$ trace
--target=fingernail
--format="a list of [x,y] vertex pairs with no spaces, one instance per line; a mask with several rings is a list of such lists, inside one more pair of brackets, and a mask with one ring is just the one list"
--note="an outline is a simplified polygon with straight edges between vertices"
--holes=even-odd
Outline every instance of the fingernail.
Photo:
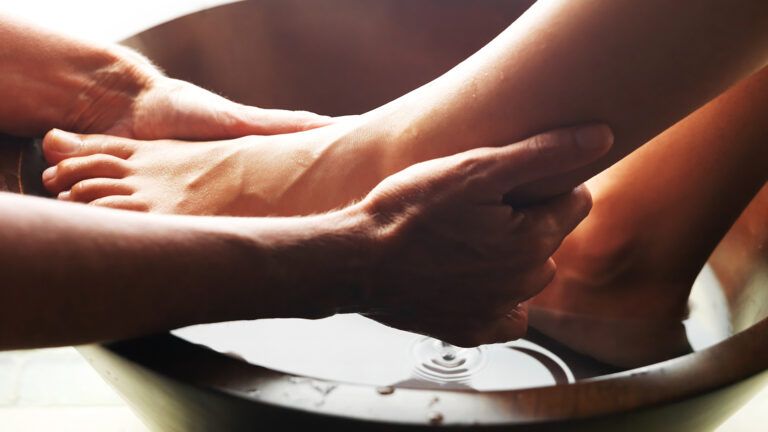
[[43,181],[48,181],[52,179],[56,176],[57,167],[56,166],[52,166],[43,171],[42,176]]
[[56,129],[55,129],[50,132],[52,140],[50,143],[50,149],[58,153],[65,154],[72,153],[78,150],[81,145],[81,140],[76,135]]
[[582,149],[590,151],[596,151],[601,149],[606,150],[612,146],[613,142],[613,134],[610,128],[604,124],[590,124],[592,125],[583,126],[576,129],[575,136],[577,143]]
[[60,193],[59,193],[57,197],[57,199],[64,201],[69,201],[70,199],[70,191],[64,191]]

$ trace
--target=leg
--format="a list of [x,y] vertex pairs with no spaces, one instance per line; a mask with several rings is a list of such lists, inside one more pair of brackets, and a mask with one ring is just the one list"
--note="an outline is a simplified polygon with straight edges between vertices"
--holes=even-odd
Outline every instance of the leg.
[[560,0],[538,3],[487,46],[443,76],[393,102],[354,120],[293,137],[281,137],[278,142],[293,144],[296,156],[277,149],[278,154],[246,159],[252,170],[261,171],[263,159],[283,164],[293,170],[281,186],[283,196],[269,196],[273,207],[284,209],[289,214],[332,209],[360,197],[383,178],[414,163],[476,147],[503,145],[557,125],[581,123],[586,120],[600,120],[612,126],[617,142],[608,155],[589,167],[518,190],[518,198],[538,198],[562,193],[599,172],[763,64],[768,42],[768,3],[757,0],[710,0],[650,1],[618,0],[587,0],[576,2]]
[[768,104],[768,68],[744,81],[668,130],[641,149],[590,181],[595,203],[591,215],[565,242],[555,257],[559,270],[555,280],[543,293],[532,301],[531,324],[575,349],[606,362],[622,366],[635,366],[665,359],[680,353],[687,343],[681,321],[685,317],[688,296],[693,281],[711,252],[741,212],[765,183],[768,175],[768,139],[763,120]]

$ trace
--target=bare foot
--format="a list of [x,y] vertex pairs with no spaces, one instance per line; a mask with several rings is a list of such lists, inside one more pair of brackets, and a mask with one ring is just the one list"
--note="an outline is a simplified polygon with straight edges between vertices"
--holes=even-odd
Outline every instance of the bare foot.
[[[677,267],[673,264],[685,262],[685,257],[668,257],[658,246],[658,239],[644,227],[652,218],[639,218],[632,220],[616,218],[613,206],[624,200],[628,191],[611,188],[610,170],[588,182],[594,201],[592,213],[567,238],[554,256],[559,268],[554,279],[544,291],[530,301],[530,322],[533,327],[573,349],[605,363],[621,367],[635,367],[662,361],[691,351],[682,321],[687,315],[687,300],[697,271]],[[615,194],[622,194],[623,198],[617,199]]]
[[43,181],[47,189],[61,199],[115,208],[163,213],[202,215],[302,215],[333,209],[363,196],[385,176],[377,166],[377,158],[357,142],[354,153],[344,149],[348,126],[355,121],[349,119],[334,125],[294,134],[270,136],[251,136],[225,141],[193,142],[166,140],[148,142],[103,135],[79,135],[53,129],[44,139],[44,155],[53,166],[44,172]]

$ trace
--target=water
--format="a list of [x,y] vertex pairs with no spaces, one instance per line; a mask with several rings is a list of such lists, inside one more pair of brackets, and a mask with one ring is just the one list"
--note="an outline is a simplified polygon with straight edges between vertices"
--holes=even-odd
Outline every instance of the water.
[[[392,394],[396,387],[485,391],[518,389],[570,383],[577,379],[613,372],[593,365],[586,359],[541,340],[523,340],[468,349],[457,348],[431,338],[390,328],[355,314],[346,314],[319,320],[278,319],[222,323],[189,327],[173,332],[179,337],[254,364],[290,374],[324,380],[372,385],[380,395]],[[711,270],[706,267],[697,280],[691,296],[691,316],[685,323],[690,342],[695,350],[703,349],[730,336],[729,318],[724,296]]]
[[[390,328],[355,314],[346,314],[315,321],[286,319],[233,322],[191,327],[174,332],[179,336],[224,353],[236,352],[238,356],[251,363],[288,373],[312,378],[371,385],[377,387],[380,394],[388,394],[389,389],[397,387],[449,389],[471,389],[482,391],[560,384],[573,381],[573,376],[566,364],[550,351],[532,342],[522,340],[504,344],[487,345],[475,348],[464,349],[451,346],[431,338]],[[304,378],[294,378],[295,382],[303,382]]]

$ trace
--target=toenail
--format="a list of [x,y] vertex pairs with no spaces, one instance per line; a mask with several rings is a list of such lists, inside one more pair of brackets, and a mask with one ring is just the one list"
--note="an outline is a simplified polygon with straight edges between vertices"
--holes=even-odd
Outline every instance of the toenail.
[[61,154],[72,153],[79,149],[81,145],[81,140],[76,135],[55,129],[52,132],[53,141],[51,143],[51,150]]
[[56,166],[52,166],[43,171],[42,176],[43,181],[48,181],[52,179],[56,176],[57,167]]

